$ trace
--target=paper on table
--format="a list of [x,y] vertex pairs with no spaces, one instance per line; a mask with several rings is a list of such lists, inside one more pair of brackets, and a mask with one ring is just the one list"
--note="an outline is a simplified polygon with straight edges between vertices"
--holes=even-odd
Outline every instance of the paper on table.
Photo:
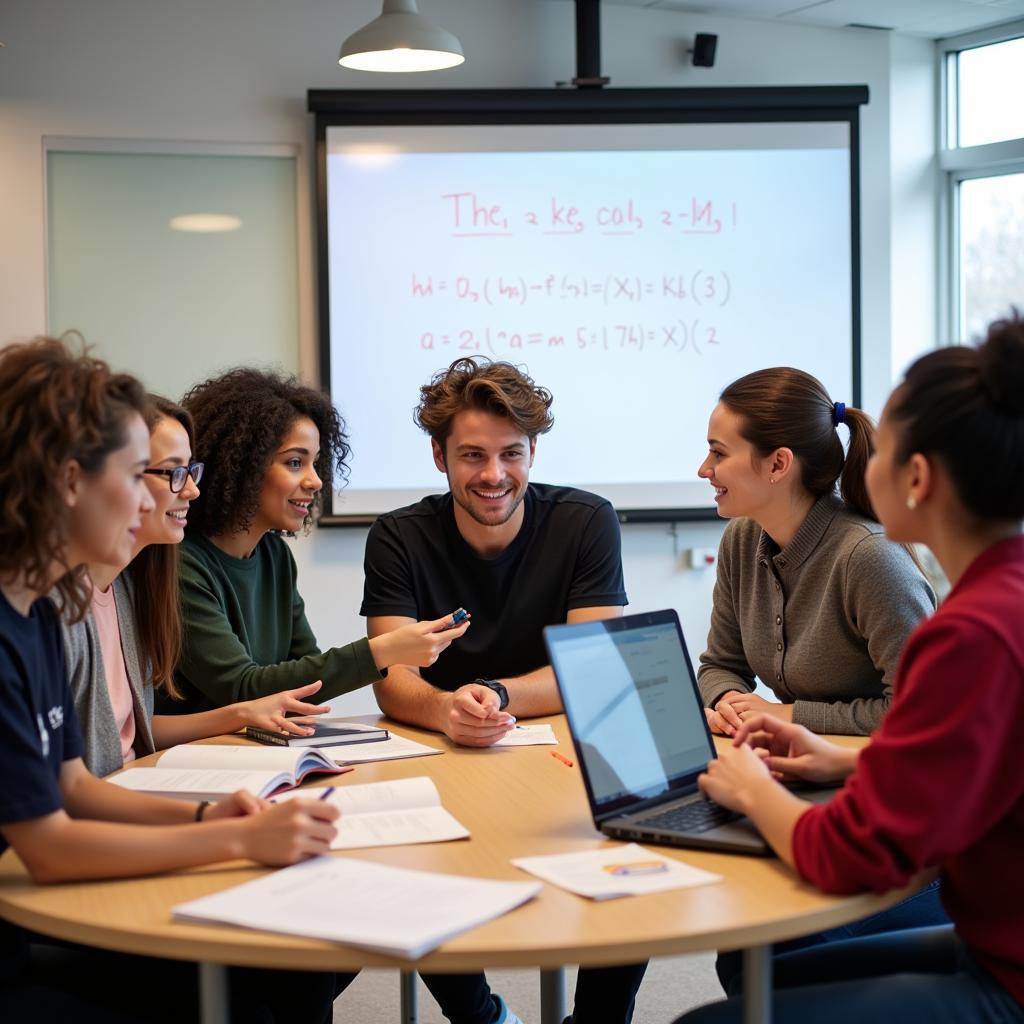
[[[470,832],[442,806],[439,794],[432,780],[425,777],[359,785],[335,787],[327,799],[343,812],[336,824],[337,834],[331,844],[331,849],[349,849],[446,841],[467,838]],[[278,801],[299,797],[315,798],[324,790],[306,789],[284,794]]]
[[370,742],[363,744],[355,743],[337,747],[326,747],[320,748],[329,758],[339,764],[352,764],[442,754],[442,750],[393,734],[387,740]]
[[557,745],[558,741],[554,734],[552,727],[548,724],[539,724],[537,725],[518,725],[503,737],[492,745],[495,746],[553,745]]
[[580,895],[595,899],[606,899],[629,895],[638,895],[721,882],[722,876],[693,867],[632,843],[613,848],[557,855],[520,858],[512,860],[513,865],[550,883]]
[[540,884],[476,879],[401,869],[362,861],[324,856],[278,871],[251,882],[171,908],[176,919],[208,921],[331,940],[407,959],[419,958],[452,937],[503,914],[533,898],[540,890]]

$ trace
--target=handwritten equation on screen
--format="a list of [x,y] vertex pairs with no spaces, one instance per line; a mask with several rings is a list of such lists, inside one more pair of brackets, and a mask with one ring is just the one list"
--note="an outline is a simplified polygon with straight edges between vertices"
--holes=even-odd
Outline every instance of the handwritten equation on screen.
[[737,201],[716,204],[713,199],[693,196],[670,207],[645,208],[641,202],[633,198],[586,207],[578,206],[555,195],[527,208],[513,209],[503,202],[493,202],[474,191],[446,192],[440,196],[449,219],[451,236],[457,238],[490,237],[512,237],[518,233],[538,233],[546,235],[576,235],[590,230],[607,236],[632,235],[647,230],[675,231],[685,235],[716,235],[736,228],[738,223]]

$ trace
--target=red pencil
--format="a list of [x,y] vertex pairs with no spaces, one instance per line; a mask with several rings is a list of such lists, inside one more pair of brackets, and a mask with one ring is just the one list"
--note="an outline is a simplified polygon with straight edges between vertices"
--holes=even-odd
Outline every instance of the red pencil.
[[573,767],[573,761],[556,751],[551,750],[550,754],[569,768]]

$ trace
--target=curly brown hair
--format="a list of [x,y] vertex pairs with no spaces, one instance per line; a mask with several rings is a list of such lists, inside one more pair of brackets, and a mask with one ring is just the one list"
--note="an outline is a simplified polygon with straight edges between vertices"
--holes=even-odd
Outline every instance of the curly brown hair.
[[517,429],[532,440],[551,429],[554,422],[550,409],[554,398],[547,389],[537,386],[523,369],[504,361],[494,361],[481,357],[467,357],[456,360],[446,369],[435,374],[430,383],[420,388],[420,402],[414,413],[415,422],[436,441],[443,452],[456,414],[468,409],[475,409],[510,419]]
[[[259,505],[264,476],[280,443],[298,417],[305,416],[314,422],[320,434],[320,453],[314,468],[326,487],[333,486],[339,476],[345,480],[351,453],[342,417],[325,393],[301,383],[296,377],[248,368],[238,368],[194,386],[181,401],[194,420],[196,433],[195,457],[206,464],[201,495],[191,506],[186,532],[209,537],[248,530]],[[318,494],[310,519],[314,519],[322,501]]]
[[[150,544],[138,553],[126,571],[133,585],[133,606],[141,649],[148,661],[148,670],[155,686],[159,687],[172,698],[179,699],[183,696],[175,686],[173,675],[181,651],[183,630],[179,583],[178,552],[173,544]],[[185,409],[162,396],[150,393],[147,397],[146,423],[151,436],[162,419],[173,419],[180,423],[188,436],[190,448],[194,453],[196,445],[193,419]]]
[[[84,616],[92,596],[82,568],[68,565],[66,547],[70,515],[57,490],[66,465],[74,459],[86,474],[100,473],[109,454],[127,444],[127,423],[134,413],[144,414],[146,404],[144,388],[133,376],[112,373],[107,363],[91,357],[80,335],[65,336],[66,340],[43,337],[0,349],[0,578],[8,582],[20,576],[31,590],[41,594],[56,586],[62,611],[72,622]],[[54,583],[55,562],[66,572]]]

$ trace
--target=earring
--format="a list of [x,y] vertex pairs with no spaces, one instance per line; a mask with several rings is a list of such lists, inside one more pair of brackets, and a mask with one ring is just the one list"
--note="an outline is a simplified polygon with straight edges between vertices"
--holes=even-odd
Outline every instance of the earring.
[[775,479],[772,477],[770,477],[769,482],[772,486],[775,482]]
[[916,509],[917,505],[916,499],[913,495],[907,496],[906,505],[907,509],[912,510]]

